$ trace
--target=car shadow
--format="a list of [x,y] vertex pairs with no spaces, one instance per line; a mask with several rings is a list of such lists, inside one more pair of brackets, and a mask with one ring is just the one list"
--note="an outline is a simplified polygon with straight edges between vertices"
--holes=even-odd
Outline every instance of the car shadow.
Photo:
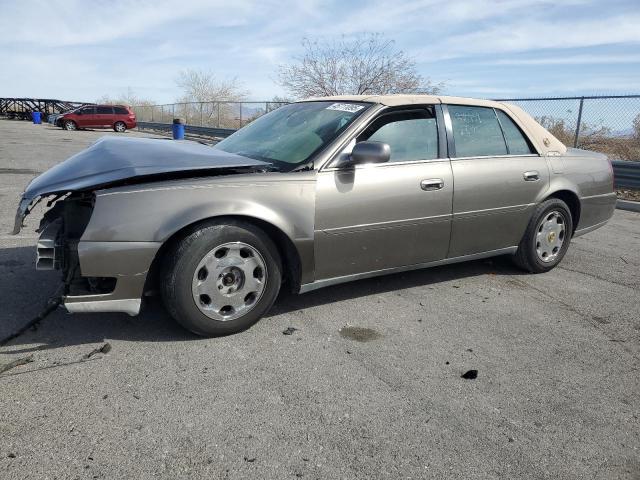
[[[86,314],[68,314],[64,308],[59,308],[47,317],[35,331],[29,330],[2,348],[1,354],[17,354],[68,346],[100,343],[109,339],[116,340],[151,342],[195,341],[201,338],[183,329],[167,314],[158,298],[145,299],[143,311],[136,317],[118,313]],[[427,286],[477,276],[491,274],[512,276],[521,273],[504,257],[489,259],[394,274],[337,285],[300,295],[296,295],[283,290],[274,306],[261,322],[267,322],[273,317],[295,311],[339,301],[351,300],[421,286]],[[34,247],[0,248],[0,290],[6,294],[2,305],[4,321],[0,323],[0,339],[17,330],[44,309],[48,297],[59,287],[61,273],[36,271],[33,264]]]

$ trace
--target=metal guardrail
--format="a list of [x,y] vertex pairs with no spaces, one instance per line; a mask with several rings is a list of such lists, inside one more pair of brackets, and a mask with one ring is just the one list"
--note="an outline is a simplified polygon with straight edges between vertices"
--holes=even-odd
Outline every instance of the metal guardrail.
[[614,161],[612,162],[614,174],[615,187],[640,188],[640,161]]
[[[236,131],[235,129],[231,129],[210,127],[205,127],[189,125],[185,125],[185,133],[189,134],[207,136],[217,138],[226,138]],[[137,122],[138,129],[149,130],[163,131],[172,132],[172,124],[153,122]]]

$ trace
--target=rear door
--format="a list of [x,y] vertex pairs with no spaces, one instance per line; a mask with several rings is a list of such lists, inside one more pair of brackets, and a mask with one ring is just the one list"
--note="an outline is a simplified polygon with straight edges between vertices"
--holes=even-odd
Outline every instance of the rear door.
[[95,126],[107,127],[113,125],[114,121],[114,111],[112,106],[97,106],[96,109],[95,122]]
[[453,220],[449,258],[518,246],[537,202],[548,188],[549,174],[545,158],[539,155],[527,137],[505,111],[488,107],[461,105],[444,105],[443,109],[453,143],[450,147],[451,162],[454,179]]
[[390,144],[391,157],[388,163],[361,165],[349,168],[338,168],[335,163],[320,171],[317,178],[315,249],[317,280],[353,275],[440,260],[446,256],[450,234],[450,222],[453,185],[450,163],[446,155],[444,128],[437,129],[443,123],[440,107],[434,105],[383,113],[375,119],[354,139],[341,155],[348,155],[356,142],[367,140]]

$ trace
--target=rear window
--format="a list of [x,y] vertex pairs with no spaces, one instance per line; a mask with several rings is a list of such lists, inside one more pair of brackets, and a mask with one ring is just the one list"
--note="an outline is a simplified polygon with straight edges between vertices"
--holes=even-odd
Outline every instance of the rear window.
[[115,114],[127,114],[129,113],[127,109],[124,107],[114,107]]
[[509,151],[509,154],[514,155],[525,155],[534,153],[534,152],[529,142],[519,128],[507,114],[500,110],[496,110],[500,123],[502,127]]
[[98,105],[96,114],[113,114],[113,109],[112,107],[104,106],[99,106]]
[[493,108],[470,106],[448,105],[451,118],[455,145],[456,157],[464,157],[506,155],[508,152],[498,119]]

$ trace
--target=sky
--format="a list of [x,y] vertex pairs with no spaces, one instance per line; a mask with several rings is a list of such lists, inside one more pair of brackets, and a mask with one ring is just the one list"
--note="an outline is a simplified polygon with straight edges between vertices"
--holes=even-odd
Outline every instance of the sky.
[[176,84],[177,73],[186,69],[210,71],[221,79],[238,78],[251,100],[267,100],[286,93],[276,83],[278,65],[285,64],[302,53],[301,40],[305,37],[322,40],[366,33],[382,33],[415,61],[419,73],[435,82],[445,82],[445,94],[489,98],[500,98],[640,93],[640,0],[500,0],[363,0],[234,1],[202,0],[103,1],[95,0],[0,0],[0,97],[55,98],[76,101],[95,101],[106,94],[114,98],[131,90],[139,97],[162,103],[174,102],[182,94]]

